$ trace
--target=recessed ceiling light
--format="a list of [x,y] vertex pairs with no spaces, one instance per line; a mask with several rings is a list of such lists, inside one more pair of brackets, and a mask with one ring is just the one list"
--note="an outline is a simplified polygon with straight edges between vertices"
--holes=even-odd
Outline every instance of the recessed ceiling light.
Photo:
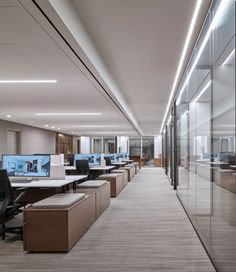
[[80,113],[37,113],[34,115],[39,116],[87,116],[100,115],[103,113],[99,113],[93,112],[95,113],[88,113],[82,112]]
[[7,118],[11,118],[13,116],[9,114],[6,115]]
[[74,131],[72,131],[72,134],[74,134]]
[[43,126],[47,127],[50,125],[46,124]]
[[55,129],[55,126],[51,126],[52,129]]
[[77,132],[74,134],[78,135],[80,133]]
[[57,128],[57,130],[62,130],[59,128]]
[[21,83],[32,83],[30,84],[35,83],[57,83],[57,80],[0,80],[0,84],[14,84],[18,83],[16,84]]

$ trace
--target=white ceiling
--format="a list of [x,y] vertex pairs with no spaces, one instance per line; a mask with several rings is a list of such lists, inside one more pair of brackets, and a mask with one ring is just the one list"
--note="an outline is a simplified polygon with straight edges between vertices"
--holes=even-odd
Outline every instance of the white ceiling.
[[[0,119],[6,119],[7,113],[12,115],[11,121],[22,123],[44,128],[45,124],[59,128],[66,133],[76,132],[82,135],[96,134],[111,135],[132,135],[137,134],[135,130],[117,108],[87,75],[72,55],[67,54],[68,49],[61,38],[53,36],[39,25],[30,9],[26,10],[16,1],[0,0],[0,79],[55,79],[59,82],[55,84],[22,84],[6,85],[0,84]],[[112,78],[117,85],[137,122],[145,134],[157,134],[159,131],[184,42],[196,1],[192,0],[84,0],[66,0],[74,5],[75,11],[79,17]],[[34,114],[43,112],[101,112],[102,116],[58,117],[41,117]],[[199,29],[210,1],[205,1],[201,11],[201,15],[198,25]],[[48,0],[39,0],[36,2],[45,4]]]

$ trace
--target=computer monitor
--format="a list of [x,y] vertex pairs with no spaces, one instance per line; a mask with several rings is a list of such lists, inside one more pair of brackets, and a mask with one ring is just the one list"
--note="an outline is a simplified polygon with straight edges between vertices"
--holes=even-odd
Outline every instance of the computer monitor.
[[22,177],[49,177],[50,175],[50,155],[3,155],[2,158],[2,168],[7,170],[9,176]]
[[104,154],[104,158],[108,157],[112,160],[110,161],[114,161],[114,153],[110,153],[108,154]]
[[101,154],[75,154],[74,157],[75,161],[78,160],[88,160],[88,163],[91,165],[96,165],[101,164]]

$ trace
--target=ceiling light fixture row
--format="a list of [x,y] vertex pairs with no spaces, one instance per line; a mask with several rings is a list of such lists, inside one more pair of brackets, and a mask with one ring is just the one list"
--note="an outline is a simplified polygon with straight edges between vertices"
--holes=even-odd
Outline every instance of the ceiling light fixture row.
[[196,4],[192,18],[190,25],[185,42],[181,56],[178,66],[173,84],[170,95],[167,105],[163,120],[160,132],[161,134],[168,114],[169,110],[175,91],[179,78],[181,71],[183,67],[184,62],[187,52],[192,36],[193,32],[197,19],[201,7],[202,1],[203,0],[198,0]]
[[34,84],[49,83],[56,83],[59,81],[55,80],[0,80],[0,84]]
[[[209,39],[212,31],[215,29],[219,22],[228,5],[230,2],[230,0],[222,0],[218,7],[218,8],[212,21],[210,25],[202,43],[199,49],[197,56],[196,56],[193,64],[179,93],[178,97],[176,101],[176,105],[180,104],[181,97],[184,91],[197,64]],[[199,11],[201,3],[199,3],[199,1],[203,2],[199,0],[196,5],[190,27],[187,37],[186,42],[188,41],[189,44],[190,39],[188,39],[188,35],[192,35],[192,32],[190,32],[191,27],[193,22],[194,26],[195,24],[197,15]],[[171,96],[170,96],[166,110],[163,120],[161,128],[160,133],[162,133],[166,120],[167,115],[169,111],[169,108],[171,104],[173,96],[172,93],[174,94],[175,89],[172,88]]]
[[83,112],[79,112],[81,113],[35,113],[36,116],[97,116],[102,114],[103,113],[92,112],[94,113],[90,112],[92,113],[87,112],[89,113]]

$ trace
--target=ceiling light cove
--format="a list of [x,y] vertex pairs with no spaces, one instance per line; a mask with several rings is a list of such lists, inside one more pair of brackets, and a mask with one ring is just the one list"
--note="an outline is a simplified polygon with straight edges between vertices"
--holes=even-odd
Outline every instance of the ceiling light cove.
[[81,112],[79,113],[35,113],[36,116],[98,116],[99,114],[99,116],[103,113],[99,113],[93,112],[95,113],[89,113]]
[[116,128],[121,126],[111,125],[75,125],[77,126],[73,126],[73,128]]
[[59,81],[55,80],[0,80],[0,84],[26,84],[24,83],[29,84],[33,84],[48,83],[56,83]]
[[192,36],[197,19],[201,7],[202,1],[203,0],[197,0],[197,2],[194,11],[189,28],[185,42],[181,56],[176,73],[174,80],[169,98],[164,116],[161,128],[160,133],[162,133],[169,110],[171,104],[176,88],[181,72],[186,56],[188,47],[189,47]]

